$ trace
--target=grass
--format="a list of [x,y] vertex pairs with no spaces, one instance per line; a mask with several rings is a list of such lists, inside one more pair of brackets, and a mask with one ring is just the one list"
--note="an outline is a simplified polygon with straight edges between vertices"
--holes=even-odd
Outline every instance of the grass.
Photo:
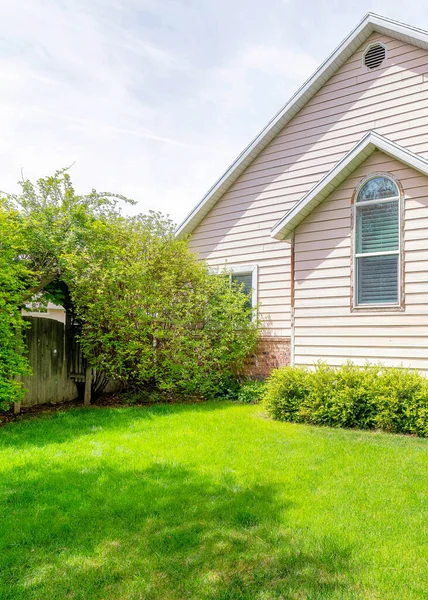
[[76,409],[7,425],[0,432],[0,599],[159,600],[387,599],[400,600],[425,598],[428,587],[428,476],[428,440],[377,433],[337,430],[267,421],[260,407],[219,403],[115,409]]

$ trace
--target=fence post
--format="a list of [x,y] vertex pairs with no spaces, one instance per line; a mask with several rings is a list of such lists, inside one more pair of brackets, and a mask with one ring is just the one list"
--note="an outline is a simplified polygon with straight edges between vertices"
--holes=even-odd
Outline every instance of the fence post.
[[89,406],[91,402],[91,395],[92,373],[92,368],[88,365],[87,364],[86,371],[85,379],[84,400],[84,404],[85,406]]

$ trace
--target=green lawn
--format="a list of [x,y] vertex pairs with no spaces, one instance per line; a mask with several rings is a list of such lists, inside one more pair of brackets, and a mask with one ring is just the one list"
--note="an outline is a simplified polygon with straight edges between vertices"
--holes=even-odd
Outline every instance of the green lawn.
[[0,432],[0,599],[62,599],[223,600],[322,599],[357,599],[401,600],[428,597],[428,440],[383,434],[317,428],[268,421],[260,407],[221,403],[113,409],[76,409],[7,425]]

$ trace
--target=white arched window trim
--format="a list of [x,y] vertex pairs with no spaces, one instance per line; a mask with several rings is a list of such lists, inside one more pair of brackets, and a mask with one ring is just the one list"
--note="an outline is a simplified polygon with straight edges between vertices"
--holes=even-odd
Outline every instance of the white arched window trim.
[[[353,206],[353,225],[352,246],[353,250],[352,271],[353,271],[352,278],[353,285],[352,302],[353,309],[360,310],[400,310],[404,309],[403,296],[403,281],[404,277],[403,268],[404,261],[403,256],[402,226],[403,218],[403,195],[400,183],[390,173],[378,172],[365,177],[358,186],[355,192]],[[357,236],[358,234],[358,216],[357,214],[359,207],[366,207],[372,205],[377,205],[386,204],[389,202],[397,202],[398,206],[398,241],[397,248],[393,250],[386,250],[375,252],[359,252]],[[397,297],[396,301],[380,302],[376,301],[370,302],[363,302],[359,301],[360,295],[359,283],[358,263],[359,259],[374,257],[379,257],[382,256],[397,256]],[[396,187],[399,194],[382,199],[380,198],[358,202],[360,193],[365,185],[370,181],[380,177],[388,178]]]

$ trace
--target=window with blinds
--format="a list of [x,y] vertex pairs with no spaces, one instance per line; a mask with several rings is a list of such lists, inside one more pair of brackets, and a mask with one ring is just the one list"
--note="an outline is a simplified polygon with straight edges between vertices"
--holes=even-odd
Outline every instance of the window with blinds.
[[356,272],[355,276],[356,298],[357,305],[377,305],[398,304],[400,281],[399,275],[400,231],[400,196],[398,188],[394,181],[385,176],[372,178],[364,184],[357,196],[355,207],[355,244]]

